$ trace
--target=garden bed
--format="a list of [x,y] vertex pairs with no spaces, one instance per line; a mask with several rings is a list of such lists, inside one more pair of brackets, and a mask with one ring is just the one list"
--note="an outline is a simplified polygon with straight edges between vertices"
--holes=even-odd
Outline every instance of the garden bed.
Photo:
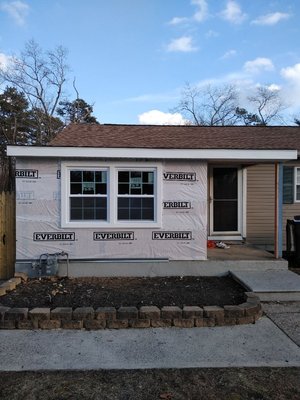
[[147,328],[172,327],[188,328],[197,327],[207,327],[253,323],[261,316],[261,307],[259,299],[252,293],[244,293],[244,289],[229,276],[223,277],[186,277],[144,278],[79,278],[75,279],[63,278],[34,279],[28,280],[24,275],[22,283],[20,277],[16,277],[1,285],[0,290],[4,292],[0,298],[0,329],[85,329],[89,330],[94,329]]
[[244,288],[229,276],[223,277],[166,277],[144,278],[80,278],[72,279],[66,278],[40,279],[31,279],[18,285],[16,289],[1,297],[0,302],[3,306],[32,308],[39,307],[70,307],[74,308],[81,307],[113,307],[132,306],[139,307],[144,305],[161,307],[166,306],[177,306],[182,307],[186,305],[192,306],[196,305],[201,307],[212,305],[222,306],[227,305],[236,305],[244,302]]

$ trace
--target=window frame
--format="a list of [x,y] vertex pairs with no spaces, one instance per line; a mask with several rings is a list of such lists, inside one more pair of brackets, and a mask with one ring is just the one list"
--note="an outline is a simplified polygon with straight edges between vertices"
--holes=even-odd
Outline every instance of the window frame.
[[[68,171],[69,182],[68,187],[68,192],[69,202],[68,213],[69,213],[68,217],[70,222],[91,221],[102,221],[107,222],[109,214],[108,205],[109,207],[108,200],[108,171],[106,167],[106,169],[100,168],[87,167],[83,168],[80,168],[70,168]],[[106,185],[106,194],[98,193],[89,194],[85,193],[72,193],[72,180],[71,175],[73,171],[84,172],[106,172],[106,177],[105,181]],[[94,218],[92,219],[77,219],[71,220],[71,214],[72,210],[71,203],[71,199],[75,199],[78,198],[80,199],[85,198],[102,198],[106,199],[106,219],[100,219],[98,220]],[[81,180],[80,184],[84,184],[86,181]],[[95,185],[95,179],[92,184]],[[95,186],[94,189],[95,191]]]
[[294,169],[294,203],[300,203],[300,197],[298,200],[297,197],[297,186],[299,186],[300,188],[300,184],[297,184],[297,180],[298,170],[300,171],[300,167],[295,166]]
[[[109,169],[107,166],[98,165],[95,163],[92,164],[88,163],[62,163],[61,166],[61,227],[91,227],[98,226],[99,222],[103,225],[109,225],[110,210],[109,191],[110,193],[109,184],[110,186]],[[70,193],[70,173],[72,170],[87,171],[105,171],[107,174],[107,191],[106,195],[107,203],[107,220],[70,220],[70,197],[86,197],[84,194],[75,196]],[[98,196],[95,194],[90,197],[105,197],[103,196]]]
[[[64,228],[151,228],[159,228],[162,224],[162,202],[161,198],[162,188],[162,168],[160,163],[143,163],[141,162],[131,163],[120,162],[112,163],[105,161],[73,161],[75,162],[61,161],[61,227]],[[107,171],[107,220],[86,220],[70,221],[70,209],[69,202],[70,196],[70,170],[92,170]],[[154,172],[154,196],[150,196],[154,198],[154,220],[118,220],[118,172],[123,170],[130,171]],[[143,198],[148,196],[142,196]]]
[[287,205],[294,204],[295,202],[295,175],[296,173],[295,166],[287,164],[286,164],[282,166],[282,203],[283,205]]
[[[129,224],[137,222],[138,223],[154,223],[157,219],[157,215],[156,217],[157,212],[156,197],[157,187],[156,182],[157,184],[157,173],[156,169],[145,167],[134,166],[136,167],[125,168],[127,167],[117,167],[116,170],[116,222],[120,224]],[[119,198],[153,198],[154,202],[154,216],[153,220],[124,220],[118,219],[118,202]],[[119,194],[118,187],[119,181],[118,177],[119,173],[123,171],[134,172],[153,172],[153,194],[149,195],[137,194]]]

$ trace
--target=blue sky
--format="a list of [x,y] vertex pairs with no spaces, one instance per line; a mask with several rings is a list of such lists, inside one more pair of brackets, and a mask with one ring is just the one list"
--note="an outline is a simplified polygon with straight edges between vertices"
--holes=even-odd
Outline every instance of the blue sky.
[[178,103],[183,86],[187,82],[194,85],[233,83],[240,89],[241,101],[258,85],[267,85],[274,90],[280,90],[281,95],[290,108],[286,111],[292,123],[292,116],[300,114],[300,0],[97,0],[0,0],[0,62],[5,63],[9,55],[17,55],[24,47],[26,41],[34,39],[46,50],[61,44],[68,49],[68,62],[71,68],[66,92],[71,98],[75,98],[72,81],[75,75],[80,96],[94,105],[94,113],[101,123],[180,123],[181,116],[172,111]]

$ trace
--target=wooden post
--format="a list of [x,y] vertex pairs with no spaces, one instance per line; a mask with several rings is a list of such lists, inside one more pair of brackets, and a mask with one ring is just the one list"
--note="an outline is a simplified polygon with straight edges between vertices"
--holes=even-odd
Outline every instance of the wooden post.
[[2,192],[0,192],[0,278],[3,278],[5,274],[6,276],[6,271],[4,271],[4,246],[3,242],[4,226],[4,193]]
[[0,279],[6,279],[10,278],[14,275],[15,253],[15,194],[8,192],[1,192],[0,195]]
[[12,192],[8,194],[7,203],[7,208],[6,212],[7,216],[7,273],[8,277],[12,277],[14,274],[15,251],[15,220],[14,216],[15,202],[15,196]]
[[275,219],[274,224],[274,254],[276,259],[282,257],[282,189],[283,191],[282,184],[282,164],[277,162],[275,164],[275,211],[274,215]]

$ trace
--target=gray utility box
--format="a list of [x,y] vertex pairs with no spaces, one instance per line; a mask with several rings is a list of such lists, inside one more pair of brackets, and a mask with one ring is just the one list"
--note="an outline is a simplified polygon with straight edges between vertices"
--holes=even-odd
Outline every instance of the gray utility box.
[[39,263],[40,275],[43,276],[54,276],[58,274],[58,256],[55,252],[55,254],[42,254],[40,257]]

